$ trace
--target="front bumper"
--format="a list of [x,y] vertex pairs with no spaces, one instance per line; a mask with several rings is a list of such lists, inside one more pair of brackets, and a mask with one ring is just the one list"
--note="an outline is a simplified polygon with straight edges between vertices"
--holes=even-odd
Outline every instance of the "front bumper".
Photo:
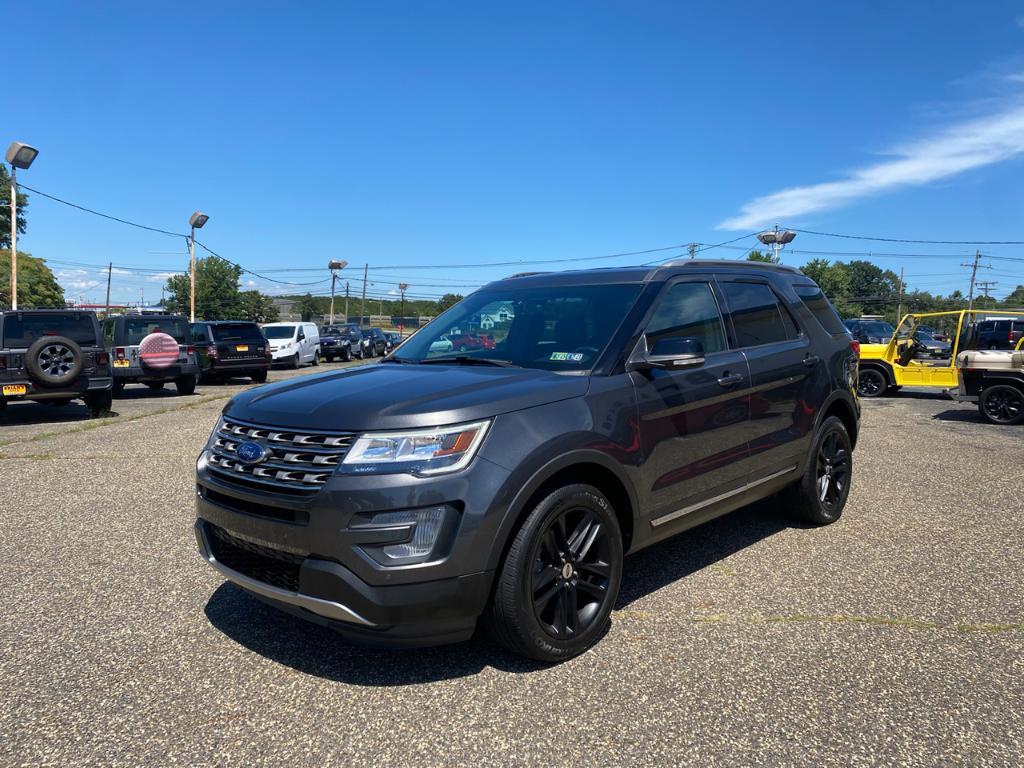
[[[306,498],[283,498],[281,494],[237,486],[211,473],[201,456],[197,477],[197,539],[201,556],[230,581],[279,608],[302,618],[329,626],[360,642],[385,645],[427,645],[454,642],[470,637],[487,603],[494,573],[486,566],[502,511],[491,509],[495,491],[509,478],[506,470],[479,457],[464,471],[452,475],[420,479],[405,475],[333,476],[321,490]],[[429,563],[382,566],[366,552],[367,531],[352,527],[354,516],[443,504],[450,506],[453,521],[447,541],[440,541]]]

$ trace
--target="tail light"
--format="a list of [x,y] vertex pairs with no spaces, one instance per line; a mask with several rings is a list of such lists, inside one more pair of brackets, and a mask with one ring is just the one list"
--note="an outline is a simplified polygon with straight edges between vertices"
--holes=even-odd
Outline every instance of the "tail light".
[[186,353],[189,357],[195,354],[195,347],[190,345],[186,347]]
[[[106,366],[109,364],[110,360],[109,354],[105,351],[95,353],[95,361],[97,365],[102,366]],[[1,363],[0,367],[3,367]]]
[[208,346],[207,351],[209,358],[213,359],[217,359],[218,355],[217,347],[214,343]]
[[117,360],[124,360],[126,356],[126,351],[124,347],[116,347],[114,351],[115,352],[115,356]]
[[861,352],[860,346],[860,342],[856,340],[851,340],[849,345],[851,350],[852,350],[857,358],[859,360]]

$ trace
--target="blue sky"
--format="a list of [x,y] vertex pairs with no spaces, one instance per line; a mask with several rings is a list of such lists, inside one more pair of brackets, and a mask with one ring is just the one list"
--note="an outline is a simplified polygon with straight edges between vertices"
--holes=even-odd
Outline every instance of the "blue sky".
[[[196,207],[212,217],[199,238],[216,251],[257,272],[296,284],[325,280],[327,259],[347,259],[354,291],[369,263],[372,295],[386,295],[405,279],[412,296],[457,292],[530,266],[457,268],[453,265],[588,257],[695,242],[715,244],[773,224],[819,231],[941,240],[1024,240],[1024,3],[832,3],[522,2],[389,2],[21,3],[5,11],[17,63],[16,94],[5,112],[7,137],[36,145],[41,155],[19,181],[47,193],[152,226],[183,232]],[[105,263],[160,271],[186,268],[184,239],[135,230],[32,196],[22,249],[52,261],[71,297],[101,301],[105,278],[92,265]],[[784,260],[801,265],[814,251],[909,254],[872,258],[889,269],[905,266],[909,285],[939,292],[967,288],[969,246],[881,244],[800,234]],[[114,300],[159,299],[162,275],[124,271],[114,273]],[[1024,261],[994,260],[984,275],[1002,296],[1024,280]],[[327,291],[328,283],[297,287],[251,279],[267,292]],[[638,263],[672,253],[576,263],[593,266]],[[987,255],[1024,258],[1024,246],[985,246]],[[721,248],[704,255],[741,256],[743,251]]]

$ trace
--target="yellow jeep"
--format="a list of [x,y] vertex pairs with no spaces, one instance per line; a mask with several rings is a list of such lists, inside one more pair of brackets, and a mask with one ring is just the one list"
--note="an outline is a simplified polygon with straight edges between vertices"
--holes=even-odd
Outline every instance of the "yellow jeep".
[[[926,313],[909,313],[904,316],[891,339],[886,343],[860,343],[860,354],[858,392],[861,397],[875,397],[898,390],[901,386],[932,387],[947,390],[958,388],[956,361],[957,354],[963,350],[977,349],[978,320],[1002,317],[1021,318],[1022,312],[975,309],[955,311]],[[924,345],[916,339],[919,325],[941,325],[950,330],[950,347],[948,355],[929,356]],[[1022,338],[1016,345],[1021,347]]]

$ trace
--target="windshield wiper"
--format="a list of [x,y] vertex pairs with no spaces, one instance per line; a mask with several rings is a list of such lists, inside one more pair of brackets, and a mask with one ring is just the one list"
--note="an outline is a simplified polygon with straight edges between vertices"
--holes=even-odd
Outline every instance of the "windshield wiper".
[[420,360],[418,364],[441,364],[452,363],[460,365],[485,365],[499,367],[512,367],[519,368],[523,367],[516,364],[505,360],[490,358],[471,357],[464,355],[437,357]]
[[415,364],[416,361],[409,360],[404,358],[393,356],[388,356],[380,360],[381,363],[411,364]]

